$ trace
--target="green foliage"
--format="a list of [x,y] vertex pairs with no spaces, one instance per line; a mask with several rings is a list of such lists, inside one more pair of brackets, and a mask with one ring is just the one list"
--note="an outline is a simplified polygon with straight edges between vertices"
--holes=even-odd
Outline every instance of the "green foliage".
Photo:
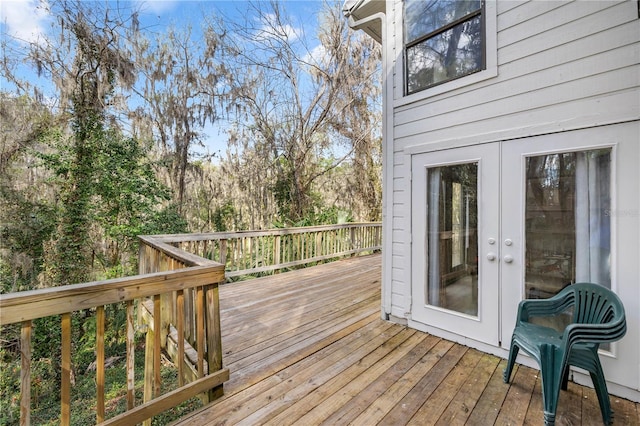
[[84,119],[91,122],[80,124],[75,121],[73,128],[80,132],[69,138],[55,130],[44,137],[43,142],[50,147],[50,151],[38,154],[43,164],[53,175],[52,182],[58,190],[57,216],[58,222],[46,256],[46,267],[49,285],[58,285],[84,282],[89,280],[91,268],[91,249],[88,245],[90,225],[90,205],[94,182],[94,166],[104,134],[99,118],[96,114],[88,114]]
[[37,278],[43,259],[43,242],[48,240],[55,229],[56,212],[43,194],[48,189],[38,178],[40,172],[33,164],[33,157],[29,154],[33,148],[38,146],[38,140],[49,126],[50,114],[42,105],[26,96],[15,97],[0,91],[0,126],[3,130],[0,134],[0,201],[0,293],[31,289]]
[[44,254],[43,243],[49,239],[55,229],[56,220],[54,210],[49,206],[41,202],[28,200],[18,191],[7,191],[0,195],[3,201],[0,206],[3,211],[2,217],[6,222],[0,226],[0,249],[3,253],[0,257],[0,293],[5,293],[32,289],[40,272]]
[[102,276],[111,277],[126,275],[135,272],[137,252],[137,235],[150,233],[181,232],[187,229],[185,220],[180,217],[175,206],[167,204],[171,198],[171,191],[158,180],[149,155],[149,150],[134,139],[122,136],[114,130],[96,127],[93,134],[83,145],[84,161],[90,163],[91,167],[77,165],[78,157],[72,146],[74,142],[55,133],[48,141],[52,153],[38,155],[44,166],[54,174],[54,183],[61,195],[58,210],[59,223],[54,238],[56,267],[69,281],[76,276],[76,282],[82,282],[81,275],[73,273],[72,268],[63,265],[87,265],[90,257],[98,261],[104,271]]
[[47,359],[55,356],[55,354],[59,353],[61,346],[61,321],[59,316],[47,317],[33,320],[32,347],[32,359]]
[[350,212],[341,209],[334,206],[333,207],[325,208],[310,212],[304,217],[294,223],[277,221],[273,225],[278,228],[293,227],[299,227],[320,225],[339,224],[353,222],[353,218]]
[[233,203],[228,199],[222,206],[218,207],[213,211],[211,220],[214,226],[214,231],[221,232],[229,230],[228,224],[234,222],[237,213]]
[[[20,403],[19,399],[20,391],[20,359],[13,354],[11,354],[2,346],[0,346],[0,359],[3,367],[0,371],[0,402],[0,424],[6,425],[13,424],[18,424],[20,413]],[[2,337],[4,339],[4,331]]]
[[160,183],[156,176],[151,163],[148,159],[148,150],[134,139],[122,137],[113,130],[105,132],[100,149],[96,157],[95,172],[91,210],[94,222],[102,229],[109,248],[99,259],[106,271],[111,271],[110,276],[117,276],[117,272],[125,275],[134,271],[126,270],[126,266],[134,265],[137,254],[137,235],[142,234],[145,228],[159,226],[157,221],[167,219],[156,217],[163,214],[157,207],[169,201],[171,197],[169,189]]
[[152,211],[143,224],[140,229],[139,235],[149,235],[164,234],[183,233],[188,231],[188,224],[186,220],[178,210],[178,207],[174,204],[170,204],[165,207],[156,211]]

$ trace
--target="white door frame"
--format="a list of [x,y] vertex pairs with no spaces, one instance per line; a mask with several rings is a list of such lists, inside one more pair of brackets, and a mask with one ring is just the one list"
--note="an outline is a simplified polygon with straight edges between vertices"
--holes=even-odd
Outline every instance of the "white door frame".
[[[499,343],[499,332],[498,253],[494,253],[499,229],[499,191],[491,189],[499,187],[499,143],[478,145],[414,155],[411,159],[412,168],[411,217],[426,216],[426,172],[427,168],[478,162],[478,313],[476,317],[428,305],[425,301],[426,297],[426,237],[427,226],[425,220],[412,220],[412,247],[410,255],[412,267],[411,272],[411,319],[432,328],[433,334],[446,335],[453,334],[485,344],[498,347]],[[487,214],[496,217],[495,222],[483,217]],[[495,244],[487,243],[491,238]],[[436,332],[433,327],[441,330]]]

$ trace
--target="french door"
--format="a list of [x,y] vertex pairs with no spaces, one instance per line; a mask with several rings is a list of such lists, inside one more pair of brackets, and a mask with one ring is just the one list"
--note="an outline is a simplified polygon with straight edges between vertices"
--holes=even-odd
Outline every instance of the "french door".
[[[508,348],[519,302],[526,298],[548,298],[574,282],[595,282],[615,290],[634,309],[640,296],[637,284],[617,285],[618,279],[636,275],[640,256],[638,245],[638,216],[619,212],[638,212],[638,123],[632,123],[417,154],[411,156],[412,177],[411,208],[411,318],[432,330],[438,330],[497,347]],[[634,330],[618,345],[603,348],[610,353],[602,360],[608,373],[619,383],[636,381],[629,386],[638,386],[638,345],[638,332]],[[563,327],[567,317],[559,316],[546,325],[553,327]],[[630,364],[636,371],[628,375]]]
[[499,190],[500,144],[488,144],[421,154],[412,156],[412,249],[411,253],[412,273],[412,319],[428,326],[497,346],[499,339],[499,264],[498,260],[499,214]]
[[[594,282],[611,289],[621,297],[627,313],[627,335],[619,342],[601,347],[601,360],[608,381],[640,390],[640,332],[638,328],[637,315],[640,290],[638,279],[640,252],[640,216],[639,212],[640,178],[638,163],[640,156],[640,126],[638,122],[621,124],[522,139],[501,143],[500,196],[500,338],[503,349],[508,347],[515,322],[518,302],[526,298],[547,298],[574,282]],[[547,321],[545,325],[563,329],[569,316],[561,316]]]

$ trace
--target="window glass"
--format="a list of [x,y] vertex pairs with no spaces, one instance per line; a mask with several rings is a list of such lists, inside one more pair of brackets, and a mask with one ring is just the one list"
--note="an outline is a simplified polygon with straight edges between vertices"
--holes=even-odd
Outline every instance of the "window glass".
[[610,218],[608,213],[611,207],[610,183],[611,179],[611,149],[598,150],[527,157],[526,216],[525,237],[526,243],[525,298],[549,298],[566,286],[576,282],[593,282],[611,288],[610,263]]
[[407,66],[408,92],[412,93],[442,82],[460,77],[476,71],[482,68],[481,16],[477,16],[454,27],[407,49]]
[[455,79],[484,69],[484,45],[482,4],[481,0],[406,0],[404,6],[405,66],[405,90],[408,95],[443,82]]
[[[610,185],[611,181],[611,149],[594,150],[527,157],[526,163],[525,242],[525,298],[547,298],[556,294],[565,287],[577,282],[594,282],[611,289],[610,259],[611,255],[610,239],[611,227],[610,211],[611,205]],[[572,321],[572,309],[551,317],[531,317],[532,322],[562,331]]]
[[429,168],[427,172],[428,203],[427,214],[428,227],[427,250],[428,254],[426,302],[430,305],[474,316],[478,316],[478,240],[477,236],[478,210],[477,190],[478,186],[478,162],[457,165]]
[[411,42],[423,36],[431,33],[471,13],[480,9],[481,5],[480,0],[461,1],[459,0],[408,0],[405,4],[405,38],[406,42]]

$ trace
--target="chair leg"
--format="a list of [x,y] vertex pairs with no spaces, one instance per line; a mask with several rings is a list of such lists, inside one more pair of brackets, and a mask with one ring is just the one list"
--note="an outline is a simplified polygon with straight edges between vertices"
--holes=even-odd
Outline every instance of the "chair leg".
[[605,378],[597,351],[597,347],[578,349],[574,351],[571,356],[572,359],[571,364],[589,371],[598,399],[603,421],[605,425],[611,424],[613,420],[613,412],[611,408],[609,396]]
[[555,419],[560,390],[564,368],[561,361],[558,357],[557,348],[552,345],[544,344],[540,346],[540,372],[542,380],[542,392],[544,412],[544,420],[546,426],[553,426],[555,423]]
[[503,372],[503,379],[504,383],[509,383],[510,378],[513,367],[515,363],[515,360],[520,349],[512,338],[509,355],[506,366]]
[[566,391],[567,389],[568,391],[568,381],[570,369],[568,364],[567,364],[564,369],[564,371],[562,377],[562,382],[561,389]]
[[592,350],[593,358],[592,357],[593,368],[589,369],[590,373],[599,402],[604,424],[611,424],[613,420],[613,413],[611,408],[609,395],[601,363],[597,353],[597,348]]
[[604,424],[608,425],[612,424],[613,420],[613,412],[611,408],[609,394],[606,386],[606,382],[603,375],[601,370],[597,373],[590,373],[599,402],[601,412]]

